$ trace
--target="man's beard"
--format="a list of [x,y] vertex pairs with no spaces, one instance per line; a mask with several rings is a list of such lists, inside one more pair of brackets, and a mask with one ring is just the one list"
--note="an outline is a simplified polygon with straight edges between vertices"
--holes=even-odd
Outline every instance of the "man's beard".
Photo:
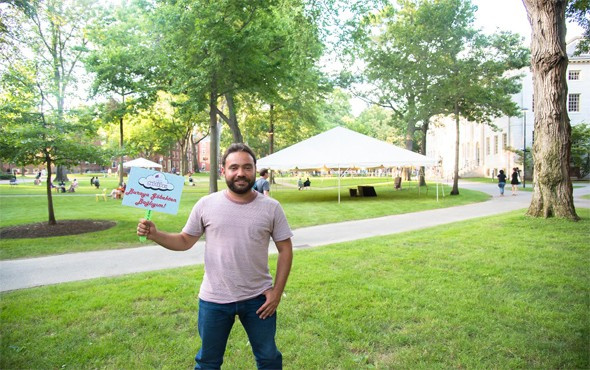
[[[226,177],[226,183],[229,189],[233,192],[237,194],[245,194],[251,190],[256,180],[254,179],[248,180],[248,178],[244,177],[239,177],[234,180],[228,179]],[[242,187],[243,186],[238,186],[234,183],[239,180],[242,180],[247,181],[247,185]]]

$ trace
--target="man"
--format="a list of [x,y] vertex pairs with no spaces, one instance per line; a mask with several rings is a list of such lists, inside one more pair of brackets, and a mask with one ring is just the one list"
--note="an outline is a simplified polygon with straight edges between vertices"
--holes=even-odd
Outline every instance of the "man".
[[[246,331],[259,369],[282,369],[282,356],[275,344],[276,322],[276,309],[280,302],[289,274],[293,256],[291,238],[292,234],[280,204],[275,200],[252,191],[256,175],[256,158],[251,149],[243,144],[232,144],[222,158],[222,171],[229,189],[202,197],[194,207],[181,233],[169,233],[157,230],[153,222],[142,219],[138,225],[137,234],[148,238],[170,250],[182,251],[190,249],[206,232],[205,259],[205,272],[199,294],[198,330],[202,341],[202,346],[195,358],[197,368],[220,368],[230,331],[237,315]],[[274,286],[268,265],[268,246],[271,236],[279,252]]]
[[255,189],[260,193],[268,197],[270,189],[270,184],[268,180],[267,180],[269,176],[269,172],[268,169],[264,169],[260,170],[260,177],[255,183]]

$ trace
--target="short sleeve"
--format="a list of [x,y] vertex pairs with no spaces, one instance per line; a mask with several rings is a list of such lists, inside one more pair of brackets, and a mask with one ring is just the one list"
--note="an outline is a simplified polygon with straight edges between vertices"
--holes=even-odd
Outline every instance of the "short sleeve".
[[279,203],[275,208],[274,217],[274,225],[272,233],[272,237],[275,242],[285,240],[291,238],[293,234],[288,223],[285,213]]
[[184,227],[182,230],[185,233],[194,236],[202,236],[204,232],[204,226],[202,218],[203,198],[201,198],[194,206]]

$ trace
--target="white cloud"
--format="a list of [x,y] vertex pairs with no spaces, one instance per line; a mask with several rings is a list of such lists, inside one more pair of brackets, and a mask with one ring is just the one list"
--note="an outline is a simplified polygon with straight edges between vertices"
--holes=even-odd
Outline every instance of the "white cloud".
[[148,177],[140,178],[138,182],[145,188],[148,189],[164,191],[170,191],[174,189],[173,184],[169,183],[163,173],[157,173]]

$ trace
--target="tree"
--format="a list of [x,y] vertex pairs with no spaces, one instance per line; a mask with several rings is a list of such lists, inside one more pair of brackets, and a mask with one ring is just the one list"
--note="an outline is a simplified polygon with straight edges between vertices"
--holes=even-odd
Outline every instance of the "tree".
[[[410,1],[399,1],[397,6],[388,5],[376,15],[368,15],[355,35],[361,58],[367,63],[362,73],[366,76],[360,80],[369,85],[366,92],[359,92],[360,97],[372,104],[389,109],[393,112],[394,118],[391,123],[398,122],[405,135],[405,149],[413,151],[417,124],[440,111],[430,101],[429,89],[437,83],[437,76],[431,73],[431,69],[440,61],[439,53],[448,46],[448,42],[458,38],[453,33],[462,31],[468,14],[458,14],[449,11],[450,2]],[[456,27],[448,27],[452,22]],[[463,13],[468,10],[460,9]]]
[[567,111],[567,91],[566,72],[568,61],[565,44],[566,27],[565,14],[568,1],[564,0],[547,1],[535,0],[523,0],[532,29],[531,52],[531,61],[533,77],[533,92],[535,99],[534,125],[535,139],[533,146],[534,171],[533,178],[534,185],[533,196],[527,214],[534,217],[558,217],[578,221],[579,217],[576,213],[573,200],[573,189],[569,174],[569,168],[571,152],[571,128]]
[[457,9],[467,7],[469,17],[464,24],[463,31],[456,34],[457,38],[453,39],[442,54],[443,63],[437,65],[435,71],[440,77],[436,87],[429,91],[433,98],[434,105],[440,107],[443,112],[454,117],[456,130],[454,182],[450,195],[458,195],[460,119],[465,117],[468,121],[489,124],[494,117],[518,115],[519,107],[512,100],[510,95],[519,92],[521,75],[507,72],[519,70],[528,64],[528,51],[523,47],[519,36],[508,33],[499,33],[488,36],[480,33],[472,28],[473,14],[473,7],[468,0],[448,0],[449,4]]
[[[297,80],[295,75],[289,72],[303,65],[312,68],[314,60],[309,53],[289,54],[291,42],[297,39],[293,34],[314,32],[304,28],[308,23],[283,21],[293,14],[299,14],[304,7],[303,3],[283,0],[265,1],[237,0],[202,1],[196,0],[182,0],[162,4],[155,13],[154,22],[161,37],[159,41],[161,55],[168,56],[162,64],[168,71],[170,91],[174,94],[186,94],[194,106],[207,107],[209,114],[211,176],[209,184],[210,192],[217,191],[218,152],[219,148],[218,117],[222,117],[229,126],[233,135],[233,141],[244,140],[237,120],[241,93],[254,95],[271,107],[280,104],[272,98],[278,96],[278,91],[294,85],[289,79]],[[225,98],[228,114],[218,107],[221,96]]]
[[47,169],[47,177],[46,190],[48,205],[48,225],[56,225],[56,221],[52,197],[51,177],[52,173],[52,165],[70,166],[75,165],[82,161],[105,163],[105,152],[94,143],[95,139],[96,129],[92,122],[90,115],[72,111],[59,113],[54,111],[46,112],[40,109],[42,98],[34,83],[35,77],[33,69],[20,65],[13,65],[2,77],[2,93],[0,99],[0,158],[10,162],[32,164],[45,164]]
[[[60,122],[66,113],[66,99],[71,96],[71,88],[76,81],[81,59],[86,49],[87,40],[84,34],[91,15],[94,10],[93,2],[89,0],[79,0],[66,2],[55,0],[35,0],[27,2],[15,2],[6,9],[6,14],[17,19],[18,28],[7,30],[15,38],[19,48],[26,50],[17,56],[31,61],[34,71],[35,78],[32,82],[39,92],[43,112],[50,111],[54,112]],[[65,168],[58,166],[56,180],[66,180]]]
[[[516,108],[509,95],[516,92],[516,77],[503,77],[507,70],[520,68],[526,64],[526,51],[519,46],[520,40],[512,34],[483,35],[473,28],[475,9],[469,0],[400,0],[396,6],[388,6],[376,15],[369,15],[356,35],[362,57],[366,64],[366,75],[371,87],[367,94],[379,98],[369,102],[393,110],[394,121],[404,125],[406,149],[413,150],[420,146],[422,154],[426,153],[425,136],[430,118],[438,114],[450,114],[455,116],[458,136],[460,115],[476,122],[489,123],[491,117],[504,113],[514,113]],[[452,194],[458,194],[458,145],[457,141],[455,179]],[[415,145],[416,138],[422,138],[421,145]]]
[[[145,17],[146,12],[142,6],[143,2],[125,1],[117,7],[102,10],[94,20],[95,22],[89,33],[92,48],[85,60],[86,69],[93,74],[92,92],[95,97],[101,94],[109,97],[110,104],[105,105],[108,110],[108,119],[119,123],[119,182],[123,183],[124,127],[124,117],[138,107],[145,107],[155,99],[156,88],[153,81],[158,67],[151,57],[153,54],[147,24]],[[118,100],[110,95],[114,95]]]

